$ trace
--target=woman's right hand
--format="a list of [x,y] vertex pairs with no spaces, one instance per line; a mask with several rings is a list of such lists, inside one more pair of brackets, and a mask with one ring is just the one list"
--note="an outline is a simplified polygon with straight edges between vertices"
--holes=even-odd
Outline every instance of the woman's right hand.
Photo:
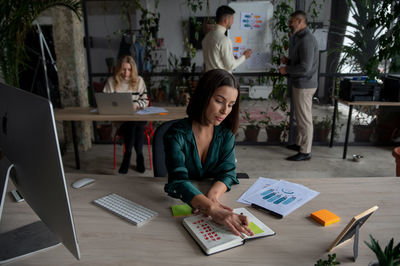
[[208,214],[212,219],[215,222],[226,226],[236,235],[241,236],[241,232],[242,233],[249,236],[253,236],[255,234],[251,231],[252,230],[248,228],[249,222],[248,218],[244,215],[240,214],[241,215],[234,213],[234,212],[222,207],[221,205],[215,204],[214,205],[210,210]]

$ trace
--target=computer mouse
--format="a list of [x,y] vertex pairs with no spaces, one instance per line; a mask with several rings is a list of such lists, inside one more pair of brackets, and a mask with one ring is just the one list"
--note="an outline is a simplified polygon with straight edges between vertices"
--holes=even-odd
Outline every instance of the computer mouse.
[[78,180],[73,183],[72,182],[72,187],[76,189],[81,188],[94,182],[96,180],[92,178],[83,178]]

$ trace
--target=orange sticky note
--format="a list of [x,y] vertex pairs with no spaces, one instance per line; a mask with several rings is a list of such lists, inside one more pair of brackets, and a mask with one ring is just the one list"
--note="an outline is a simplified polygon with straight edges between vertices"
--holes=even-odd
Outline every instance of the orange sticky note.
[[165,112],[161,112],[161,113],[158,114],[160,115],[165,115],[169,114]]
[[235,36],[235,43],[242,43],[242,37],[241,36],[237,36],[236,38]]
[[312,213],[311,213],[310,217],[317,221],[319,223],[323,225],[323,226],[327,226],[340,221],[340,217],[329,211],[325,209],[321,209],[323,210],[316,211]]

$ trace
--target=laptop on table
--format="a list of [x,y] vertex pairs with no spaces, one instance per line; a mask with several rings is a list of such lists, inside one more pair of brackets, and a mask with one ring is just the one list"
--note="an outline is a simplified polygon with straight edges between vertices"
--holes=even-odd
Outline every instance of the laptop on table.
[[95,97],[97,105],[98,113],[102,115],[123,115],[134,114],[134,108],[132,98],[132,93],[95,93]]

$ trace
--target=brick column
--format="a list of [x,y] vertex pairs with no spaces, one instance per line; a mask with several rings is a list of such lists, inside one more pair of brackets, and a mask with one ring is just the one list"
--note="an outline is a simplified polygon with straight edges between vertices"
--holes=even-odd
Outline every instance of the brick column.
[[[56,57],[56,62],[58,70],[59,87],[60,91],[61,103],[63,107],[80,106],[88,106],[88,84],[87,77],[86,56],[83,44],[84,30],[83,23],[83,19],[80,21],[73,12],[64,8],[54,8],[52,11],[53,33]],[[88,150],[91,146],[92,126],[92,122],[77,122],[76,131],[78,138],[80,150]],[[70,145],[72,141],[71,126],[69,122],[64,122],[64,141]]]

